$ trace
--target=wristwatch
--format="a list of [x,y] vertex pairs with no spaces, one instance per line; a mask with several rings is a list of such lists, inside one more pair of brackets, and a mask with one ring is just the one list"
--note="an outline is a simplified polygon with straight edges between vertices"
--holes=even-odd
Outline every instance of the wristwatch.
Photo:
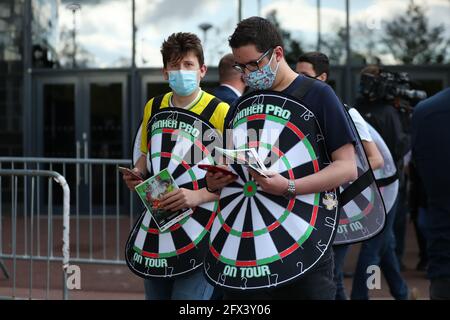
[[285,197],[289,199],[293,198],[297,195],[296,194],[295,180],[288,180],[288,186],[287,190],[284,194]]

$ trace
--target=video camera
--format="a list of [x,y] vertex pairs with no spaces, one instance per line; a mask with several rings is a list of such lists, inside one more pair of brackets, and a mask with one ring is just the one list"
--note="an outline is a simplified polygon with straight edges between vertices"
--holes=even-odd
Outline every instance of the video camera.
[[360,93],[365,97],[372,101],[377,100],[393,101],[397,99],[403,100],[407,100],[409,105],[410,103],[414,103],[427,98],[427,95],[425,91],[417,90],[411,88],[412,83],[407,73],[405,72],[398,73],[385,70],[382,70],[378,76],[366,73],[361,75],[360,88]]

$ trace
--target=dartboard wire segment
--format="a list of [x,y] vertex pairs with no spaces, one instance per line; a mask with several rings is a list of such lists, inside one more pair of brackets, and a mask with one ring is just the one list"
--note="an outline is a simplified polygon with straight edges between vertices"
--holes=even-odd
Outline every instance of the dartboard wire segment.
[[[320,259],[332,243],[338,219],[337,201],[332,206],[328,201],[336,200],[336,190],[316,194],[300,195],[292,199],[265,193],[253,180],[245,167],[232,163],[229,168],[240,177],[222,190],[217,213],[211,230],[209,251],[204,266],[207,279],[214,284],[227,288],[240,290],[265,288],[285,284],[308,272]],[[232,141],[234,149],[255,148],[259,156],[269,170],[277,172],[289,179],[297,179],[317,172],[330,162],[327,156],[322,133],[313,113],[303,105],[283,94],[267,91],[262,94],[251,94],[239,103],[233,121],[233,130]],[[243,133],[250,130],[255,132],[244,137]]]
[[[217,201],[202,204],[193,209],[193,214],[183,219],[162,233],[158,228],[149,211],[143,211],[131,232],[126,247],[126,258],[127,264],[132,271],[143,278],[158,277],[170,277],[179,275],[189,272],[202,266],[204,256],[207,250],[209,233],[212,226],[218,205]],[[151,175],[153,175],[166,167],[179,187],[197,191],[205,186],[204,179],[205,171],[200,169],[198,164],[215,164],[210,151],[213,147],[208,145],[213,142],[217,143],[222,139],[209,123],[197,115],[188,111],[180,110],[161,110],[150,119],[148,126],[149,145],[147,161],[147,166]],[[209,139],[202,139],[203,134],[207,129],[209,133]],[[191,128],[200,128],[201,133],[197,135]],[[190,127],[190,131],[184,130]],[[201,159],[197,159],[199,154]]]

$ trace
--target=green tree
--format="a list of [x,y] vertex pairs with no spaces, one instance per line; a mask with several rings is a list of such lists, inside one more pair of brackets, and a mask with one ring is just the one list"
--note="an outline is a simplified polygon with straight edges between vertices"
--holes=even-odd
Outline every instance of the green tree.
[[386,22],[384,29],[384,35],[382,38],[386,51],[392,53],[395,58],[401,61],[405,64],[417,64],[444,63],[447,56],[448,47],[450,46],[450,40],[445,38],[444,33],[445,27],[441,25],[435,27],[431,27],[424,8],[416,4],[411,0],[407,9],[406,14],[397,15],[392,21]]
[[321,51],[327,55],[330,61],[330,64],[338,65],[343,63],[345,61],[346,39],[346,29],[343,27],[341,27],[335,23],[335,25],[333,29],[337,30],[336,35],[326,35],[322,36],[321,43]]
[[283,29],[278,21],[277,14],[276,10],[273,10],[268,13],[266,18],[277,28],[281,35],[283,40],[285,52],[285,59],[289,65],[295,65],[297,62],[300,55],[304,53],[302,46],[300,41],[293,39],[291,33]]
[[[334,25],[333,29],[336,30],[336,35],[324,36],[321,42],[321,51],[327,55],[330,61],[330,64],[334,65],[345,64],[346,62],[346,34],[347,32],[345,27],[341,26],[336,22]],[[351,52],[351,63],[355,65],[362,65],[366,64],[366,59],[365,55],[355,49],[353,44]]]

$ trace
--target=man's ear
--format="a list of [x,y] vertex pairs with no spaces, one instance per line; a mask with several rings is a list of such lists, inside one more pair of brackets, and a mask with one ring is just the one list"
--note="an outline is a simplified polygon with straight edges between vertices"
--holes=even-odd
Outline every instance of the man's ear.
[[207,71],[207,67],[204,63],[200,68],[200,79],[203,79],[205,76]]
[[326,73],[323,73],[316,78],[319,80],[325,82],[328,80],[328,77]]
[[275,54],[276,60],[277,62],[281,61],[282,58],[284,58],[284,50],[281,46],[277,46],[275,49]]
[[165,67],[164,69],[163,67],[162,71],[164,80],[167,81],[168,81],[169,77],[168,76],[168,72]]

